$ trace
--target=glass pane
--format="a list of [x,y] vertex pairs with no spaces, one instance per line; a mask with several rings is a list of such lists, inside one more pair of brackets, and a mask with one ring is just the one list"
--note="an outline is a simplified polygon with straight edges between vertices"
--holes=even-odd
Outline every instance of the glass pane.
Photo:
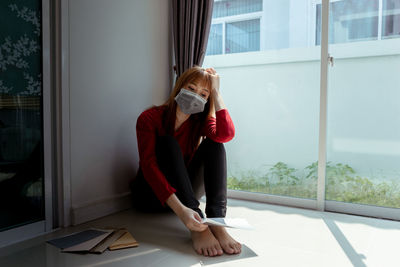
[[299,63],[288,63],[261,65],[253,65],[237,68],[222,67],[217,69],[221,76],[221,90],[226,104],[234,122],[236,131],[235,139],[226,144],[228,171],[228,188],[232,189],[306,198],[316,199],[318,146],[319,82],[319,60]]
[[42,70],[41,27],[41,1],[26,0],[22,1],[2,0],[0,4],[0,232],[14,227],[44,219],[43,182],[42,101],[42,80],[41,76]]
[[[344,57],[363,50],[362,44],[356,43],[343,47],[331,46],[331,52],[336,58],[334,67],[330,68],[328,94],[328,130],[327,157],[328,161],[326,174],[327,178],[326,199],[354,203],[400,208],[400,107],[399,103],[400,95],[400,77],[398,73],[400,66],[400,52],[390,55],[384,55],[384,50],[377,40],[376,51],[377,55],[371,56]],[[400,39],[398,44],[392,47],[400,47]],[[383,55],[378,55],[381,50]]]
[[[349,42],[375,40],[378,39],[379,2],[378,0],[344,0],[342,1],[337,1],[330,3],[329,34],[329,43],[345,43]],[[317,29],[320,28],[321,22],[321,4],[318,4],[316,13],[317,17]],[[320,45],[320,37],[317,33],[316,45]]]
[[399,38],[400,36],[400,0],[383,0],[382,33],[382,39],[395,38]]
[[260,22],[259,18],[254,20],[242,21],[239,22],[229,23],[226,24],[226,44],[225,53],[236,53],[241,52],[256,51],[260,50]]
[[[224,54],[255,51],[263,51],[294,48],[313,47],[316,43],[315,38],[318,39],[315,35],[319,33],[320,29],[313,12],[309,12],[312,7],[311,1],[305,0],[286,0],[282,1],[270,0],[247,0],[245,1],[215,1],[213,12],[214,24],[222,24],[226,25],[226,32],[222,31],[224,41],[222,50]],[[233,13],[233,7],[238,6],[242,2],[240,14],[246,14],[246,17],[232,17]],[[215,42],[214,38],[210,38],[208,42]],[[213,49],[213,45],[209,45],[209,49]],[[210,51],[208,55],[215,54]]]
[[[295,197],[316,199],[317,178],[318,140],[320,69],[320,47],[315,47],[308,39],[310,31],[308,14],[300,7],[307,8],[310,1],[271,1],[262,3],[269,8],[262,11],[264,22],[259,19],[253,19],[245,21],[226,22],[226,53],[237,53],[214,57],[205,57],[204,65],[211,66],[222,57],[231,57],[236,60],[247,62],[243,65],[215,67],[221,76],[221,93],[234,122],[236,131],[235,138],[226,144],[228,171],[228,188],[232,189]],[[266,63],[252,62],[248,54],[238,53],[258,50],[270,50],[259,55],[266,58]],[[298,54],[312,55],[312,59],[299,61],[295,59]],[[266,34],[262,42],[260,34]],[[273,58],[275,62],[268,62],[269,58]]]
[[206,55],[211,55],[222,54],[222,24],[215,24],[211,25]]
[[230,16],[248,13],[257,12],[262,10],[262,0],[222,0],[220,1],[216,0],[215,2],[214,0],[213,13],[213,18],[221,17]]

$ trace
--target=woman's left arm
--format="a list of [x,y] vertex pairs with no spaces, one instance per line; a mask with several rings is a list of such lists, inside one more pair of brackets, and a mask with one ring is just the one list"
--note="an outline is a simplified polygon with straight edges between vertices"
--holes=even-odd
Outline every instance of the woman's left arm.
[[234,137],[235,131],[233,123],[225,105],[219,89],[220,77],[213,68],[209,68],[205,70],[212,75],[212,91],[211,93],[214,100],[214,105],[210,108],[212,108],[212,117],[208,121],[206,126],[204,135],[208,137],[217,142],[224,143],[230,141]]
[[214,103],[214,107],[216,112],[222,110],[222,109],[226,109],[226,107],[224,103],[223,99],[219,92],[219,90],[213,89],[213,93]]

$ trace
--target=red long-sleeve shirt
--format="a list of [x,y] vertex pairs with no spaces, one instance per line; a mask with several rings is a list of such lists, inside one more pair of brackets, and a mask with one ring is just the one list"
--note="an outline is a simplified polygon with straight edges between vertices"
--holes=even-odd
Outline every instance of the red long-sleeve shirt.
[[[157,106],[149,109],[141,113],[137,120],[136,128],[139,154],[140,166],[144,177],[151,187],[163,206],[170,195],[176,192],[176,189],[171,186],[164,175],[158,167],[155,148],[157,136],[161,136],[167,134],[162,122],[163,114],[165,110],[165,106]],[[209,118],[206,123],[203,130],[202,136],[209,138],[216,142],[223,143],[230,141],[234,136],[235,131],[233,123],[229,114],[225,108],[216,112],[216,118]],[[188,145],[191,134],[192,117],[189,117],[180,127],[178,130],[174,132],[174,137],[178,142],[182,151],[186,165],[190,161],[195,151]]]

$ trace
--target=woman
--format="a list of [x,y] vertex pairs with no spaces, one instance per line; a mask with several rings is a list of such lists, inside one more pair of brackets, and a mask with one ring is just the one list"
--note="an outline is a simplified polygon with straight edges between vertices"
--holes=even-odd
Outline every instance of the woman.
[[208,226],[200,222],[204,215],[199,208],[198,193],[204,184],[206,199],[206,217],[226,217],[227,190],[226,181],[227,175],[225,150],[222,143],[230,141],[234,135],[234,126],[219,91],[219,77],[213,68],[204,69],[199,67],[193,67],[182,74],[178,79],[171,95],[164,105],[153,107],[143,112],[138,118],[136,127],[140,162],[138,175],[131,185],[135,206],[144,211],[158,211],[172,209],[190,231],[195,251],[205,256],[216,256],[224,253],[231,254],[241,253],[241,244],[236,241],[229,235],[224,227]]

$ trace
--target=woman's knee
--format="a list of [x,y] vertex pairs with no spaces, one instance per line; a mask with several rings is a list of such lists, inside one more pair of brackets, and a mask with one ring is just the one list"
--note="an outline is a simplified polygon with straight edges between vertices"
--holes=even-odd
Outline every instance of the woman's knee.
[[[183,174],[185,167],[184,158],[181,149],[177,140],[171,136],[161,136],[163,137],[158,137],[156,145],[156,152],[157,162],[161,171],[166,175],[168,174],[175,175],[178,173]],[[172,179],[172,177],[167,177],[167,179]]]
[[202,145],[204,142],[204,146],[207,152],[207,154],[220,154],[225,155],[226,153],[225,148],[223,143],[219,143],[214,141],[209,138],[207,138],[203,141]]

